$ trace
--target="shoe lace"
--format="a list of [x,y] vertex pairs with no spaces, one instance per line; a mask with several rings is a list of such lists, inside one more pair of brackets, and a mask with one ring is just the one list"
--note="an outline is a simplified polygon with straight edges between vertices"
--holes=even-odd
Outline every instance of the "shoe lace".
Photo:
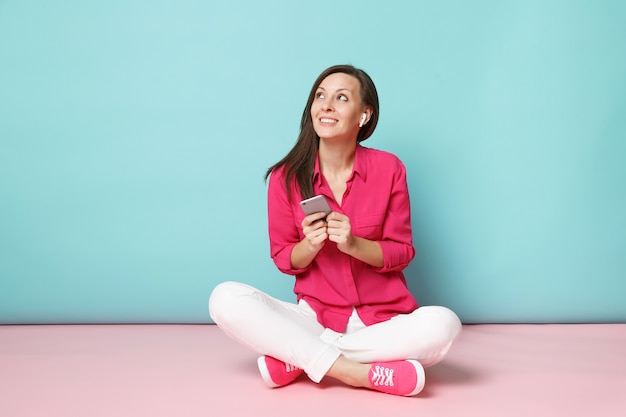
[[376,387],[381,385],[386,386],[394,386],[393,379],[394,369],[376,365],[372,371],[372,382]]
[[285,369],[287,373],[297,371],[301,369],[297,367],[288,363],[285,363]]

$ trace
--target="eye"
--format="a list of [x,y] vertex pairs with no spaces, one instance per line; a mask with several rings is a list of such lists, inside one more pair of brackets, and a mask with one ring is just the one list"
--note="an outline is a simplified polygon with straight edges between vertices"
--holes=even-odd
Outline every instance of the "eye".
[[348,101],[348,97],[345,95],[341,94],[338,96],[338,100],[343,101]]
[[317,92],[315,97],[318,99],[324,99],[325,97],[323,92]]

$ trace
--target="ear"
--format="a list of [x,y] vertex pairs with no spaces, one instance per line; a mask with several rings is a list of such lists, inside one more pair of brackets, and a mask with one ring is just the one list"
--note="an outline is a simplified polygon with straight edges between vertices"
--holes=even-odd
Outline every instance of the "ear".
[[366,125],[369,121],[371,117],[373,112],[371,108],[372,107],[367,106],[363,111],[361,118],[360,117],[359,127]]

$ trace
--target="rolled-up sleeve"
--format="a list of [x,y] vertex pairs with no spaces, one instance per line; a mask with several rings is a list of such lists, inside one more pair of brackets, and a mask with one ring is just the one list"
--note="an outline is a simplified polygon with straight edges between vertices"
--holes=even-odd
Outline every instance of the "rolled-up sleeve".
[[[291,204],[287,196],[282,167],[270,174],[268,190],[268,228],[270,243],[270,255],[273,261],[279,270],[285,274],[294,275],[299,274],[307,269],[294,269],[291,265],[291,253],[294,247],[302,238],[300,231],[294,221],[298,217],[293,214],[293,204]],[[295,189],[292,195],[296,198]]]

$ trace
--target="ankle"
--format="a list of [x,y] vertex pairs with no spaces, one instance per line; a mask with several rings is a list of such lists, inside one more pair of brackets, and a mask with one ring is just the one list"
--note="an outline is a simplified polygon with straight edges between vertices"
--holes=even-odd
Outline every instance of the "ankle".
[[369,374],[370,366],[369,364],[363,364],[349,360],[344,357],[340,357],[333,365],[326,375],[342,382],[347,385],[355,387],[369,387],[370,385],[368,374]]

